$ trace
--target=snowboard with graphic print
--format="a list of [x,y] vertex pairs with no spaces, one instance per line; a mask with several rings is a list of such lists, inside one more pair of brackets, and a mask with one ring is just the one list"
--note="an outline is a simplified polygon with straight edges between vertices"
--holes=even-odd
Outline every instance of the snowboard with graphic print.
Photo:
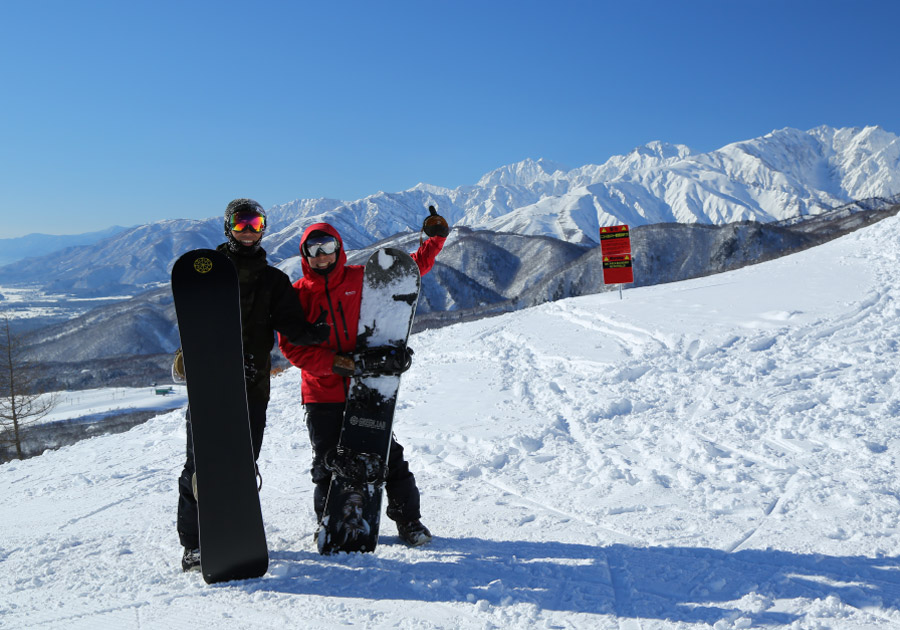
[[[331,461],[332,479],[317,540],[320,554],[355,551],[370,552],[377,546],[384,480],[391,442],[393,419],[401,378],[400,374],[381,374],[376,376],[359,376],[351,378],[337,452]],[[372,253],[365,266],[356,349],[357,354],[373,348],[393,347],[404,353],[415,313],[421,281],[419,268],[411,256],[401,250],[385,248]]]

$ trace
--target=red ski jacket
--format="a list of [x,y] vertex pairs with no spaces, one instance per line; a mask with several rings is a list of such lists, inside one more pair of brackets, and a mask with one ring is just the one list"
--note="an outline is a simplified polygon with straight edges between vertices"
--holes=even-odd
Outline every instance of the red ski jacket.
[[[317,223],[308,227],[303,235],[300,246],[302,261],[303,277],[293,284],[308,319],[314,322],[325,310],[332,333],[328,341],[317,346],[294,346],[279,334],[279,347],[284,356],[295,366],[302,370],[302,381],[301,390],[303,403],[345,402],[349,379],[335,374],[332,370],[335,354],[351,352],[355,349],[364,269],[362,265],[347,265],[343,242],[337,230],[327,223]],[[303,247],[310,234],[315,231],[324,232],[336,237],[341,244],[335,267],[329,274],[323,275],[311,269],[303,252]],[[412,256],[418,265],[422,276],[430,271],[446,239],[436,235],[424,241]]]

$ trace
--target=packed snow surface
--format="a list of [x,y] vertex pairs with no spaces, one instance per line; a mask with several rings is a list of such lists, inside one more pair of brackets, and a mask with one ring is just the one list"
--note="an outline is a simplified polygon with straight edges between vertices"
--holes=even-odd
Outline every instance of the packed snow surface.
[[164,385],[141,388],[128,387],[108,388],[101,388],[45,394],[39,400],[45,400],[49,397],[54,401],[54,405],[48,413],[37,421],[42,423],[66,421],[95,420],[100,416],[133,411],[165,411],[185,405],[187,401],[187,394],[185,385]]
[[684,282],[555,302],[521,312],[414,335],[414,365],[404,378],[395,427],[422,489],[423,519],[437,537],[430,546],[412,550],[401,544],[390,521],[383,523],[381,544],[374,553],[321,557],[315,551],[308,440],[299,403],[300,373],[295,368],[275,378],[260,466],[264,480],[261,498],[270,549],[270,571],[261,579],[207,586],[199,574],[181,574],[175,525],[176,487],[185,442],[182,411],[167,412],[126,433],[94,438],[32,459],[0,465],[0,625],[4,628],[173,628],[256,629],[368,627],[373,628],[877,628],[900,628],[900,527],[898,342],[900,338],[900,219],[892,218],[816,249],[738,271]]

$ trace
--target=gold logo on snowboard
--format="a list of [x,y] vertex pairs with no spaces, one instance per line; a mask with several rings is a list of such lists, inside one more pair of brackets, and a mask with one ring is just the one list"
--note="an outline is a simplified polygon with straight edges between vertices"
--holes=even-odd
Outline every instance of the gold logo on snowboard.
[[195,270],[200,273],[204,274],[211,271],[213,265],[211,260],[207,258],[203,257],[199,257],[194,261],[193,265]]

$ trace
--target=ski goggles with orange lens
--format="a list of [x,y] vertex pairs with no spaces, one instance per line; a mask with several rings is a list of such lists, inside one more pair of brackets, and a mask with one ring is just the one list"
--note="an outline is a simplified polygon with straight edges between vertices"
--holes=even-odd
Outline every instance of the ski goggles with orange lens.
[[230,225],[232,231],[241,232],[248,228],[254,232],[262,232],[265,228],[265,217],[257,213],[236,213],[231,216]]
[[315,236],[307,239],[304,245],[306,256],[310,258],[314,258],[323,255],[330,255],[335,253],[340,247],[337,238],[330,236]]

